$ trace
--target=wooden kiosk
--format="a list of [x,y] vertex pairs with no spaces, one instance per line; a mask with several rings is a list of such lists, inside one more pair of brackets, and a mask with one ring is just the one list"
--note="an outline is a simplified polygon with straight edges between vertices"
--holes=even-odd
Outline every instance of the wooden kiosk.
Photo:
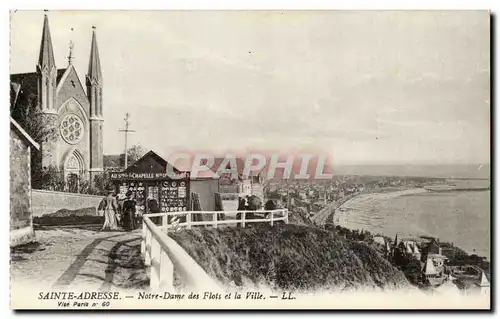
[[[126,194],[129,190],[133,192],[137,205],[137,210],[139,214],[149,213],[148,199],[154,199],[158,202],[161,213],[187,211],[191,209],[190,192],[190,179],[189,172],[186,172],[186,176],[182,179],[172,179],[167,174],[167,161],[152,151],[148,151],[144,156],[128,167],[122,172],[116,172],[110,173],[110,179],[114,184],[118,194]],[[174,167],[174,172],[177,174],[182,173]]]

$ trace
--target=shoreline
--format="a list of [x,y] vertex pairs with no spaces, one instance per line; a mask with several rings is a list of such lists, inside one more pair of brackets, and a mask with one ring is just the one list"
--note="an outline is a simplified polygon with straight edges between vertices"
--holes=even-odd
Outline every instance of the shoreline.
[[409,195],[427,193],[432,192],[424,188],[420,188],[414,187],[416,188],[411,188],[386,192],[383,191],[379,192],[375,192],[360,194],[354,196],[350,198],[338,206],[334,212],[331,214],[335,214],[335,211],[338,209],[346,208],[349,209],[349,207],[345,207],[345,205],[351,202],[355,202],[357,200],[369,198],[376,198],[387,199],[399,197]]
[[[359,194],[347,200],[333,210],[332,215],[333,225],[345,228],[352,230],[359,230],[359,228],[348,227],[343,223],[339,222],[338,213],[348,213],[348,210],[356,210],[355,207],[350,206],[350,204],[356,205],[357,202],[362,201],[367,199],[380,200],[382,201],[404,196],[408,195],[423,194],[432,194],[450,192],[455,192],[455,190],[451,189],[439,191],[429,189],[425,186],[420,188],[412,188],[403,190],[399,190],[387,192],[382,191],[378,192]],[[470,251],[463,249],[457,246],[469,255],[475,253]],[[381,235],[390,237],[389,235],[380,231]],[[471,192],[480,191],[477,189],[470,189]],[[488,189],[481,189],[481,191],[491,191]]]

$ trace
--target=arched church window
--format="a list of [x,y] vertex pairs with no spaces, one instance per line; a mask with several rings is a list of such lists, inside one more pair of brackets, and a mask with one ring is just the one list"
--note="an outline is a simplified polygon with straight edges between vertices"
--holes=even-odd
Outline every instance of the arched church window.
[[61,122],[60,131],[61,135],[66,142],[70,144],[74,144],[78,143],[82,139],[84,132],[84,126],[82,120],[77,116],[73,114],[70,114],[65,116]]
[[68,160],[67,166],[67,170],[79,170],[80,168],[79,162],[78,161],[75,156],[76,155],[72,155]]

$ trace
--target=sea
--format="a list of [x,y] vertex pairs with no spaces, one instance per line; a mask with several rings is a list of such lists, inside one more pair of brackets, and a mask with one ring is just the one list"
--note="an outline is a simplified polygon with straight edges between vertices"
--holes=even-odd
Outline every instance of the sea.
[[490,203],[490,190],[459,191],[461,190],[433,192],[422,189],[414,189],[400,192],[361,195],[352,199],[344,204],[342,209],[337,211],[334,218],[335,223],[346,228],[367,230],[373,233],[379,233],[394,238],[398,233],[398,238],[409,237],[430,236],[438,238],[442,241],[450,242],[471,254],[473,253],[490,259],[490,222],[491,218]]

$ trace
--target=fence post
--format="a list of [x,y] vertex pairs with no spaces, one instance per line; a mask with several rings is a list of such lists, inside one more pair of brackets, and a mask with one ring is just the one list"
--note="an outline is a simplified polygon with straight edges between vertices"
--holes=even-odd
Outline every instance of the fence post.
[[158,291],[160,287],[160,280],[161,258],[161,247],[157,239],[153,237],[152,243],[151,252],[151,256],[150,279],[150,288],[154,291]]
[[168,215],[163,215],[162,218],[162,230],[164,230],[164,232],[168,232]]
[[146,255],[146,236],[147,232],[146,225],[143,220],[142,227],[142,233],[141,250],[141,254],[144,259],[145,259]]
[[166,252],[166,251],[161,248],[160,263],[160,281],[159,286],[162,291],[172,291],[174,287],[173,288],[174,273],[174,269],[172,261],[169,258]]
[[286,220],[285,218],[285,224],[288,224],[289,222],[289,211],[287,208],[285,211]]
[[271,210],[270,213],[270,222],[272,228],[273,225],[273,210]]
[[189,211],[186,215],[186,225],[187,229],[191,229],[192,213],[190,212]]
[[246,211],[242,211],[241,216],[241,220],[242,228],[245,228],[245,221],[246,215]]
[[150,266],[151,264],[151,260],[152,246],[151,248],[152,235],[151,231],[148,229],[146,229],[146,239],[145,252],[146,250],[145,259],[145,264],[146,266]]
[[213,223],[214,228],[217,228],[217,224],[218,220],[217,216],[217,212],[213,212],[213,219],[214,225]]

